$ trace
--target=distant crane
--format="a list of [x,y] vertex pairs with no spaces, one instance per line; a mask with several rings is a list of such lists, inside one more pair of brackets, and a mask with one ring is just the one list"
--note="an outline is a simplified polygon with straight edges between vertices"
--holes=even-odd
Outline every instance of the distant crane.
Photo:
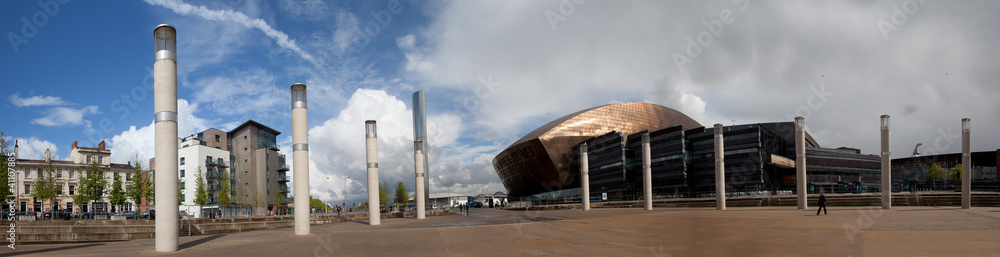
[[919,150],[918,148],[923,144],[921,143],[916,144],[916,145],[912,154],[912,157],[919,157],[920,155]]

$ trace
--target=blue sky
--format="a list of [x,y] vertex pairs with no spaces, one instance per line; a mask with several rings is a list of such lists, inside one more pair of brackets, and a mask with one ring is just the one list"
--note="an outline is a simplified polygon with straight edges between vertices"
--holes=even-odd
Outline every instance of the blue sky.
[[[904,1],[809,3],[722,1],[669,2],[539,1],[244,1],[6,1],[0,4],[0,71],[2,122],[0,130],[20,143],[22,158],[38,158],[47,147],[66,159],[73,141],[90,147],[105,139],[113,150],[113,161],[125,163],[133,153],[152,158],[152,82],[149,77],[153,62],[152,29],[162,22],[178,28],[178,92],[180,100],[180,137],[208,128],[230,129],[250,118],[283,132],[278,138],[285,154],[290,148],[289,86],[295,82],[309,85],[310,168],[312,193],[327,200],[363,198],[363,120],[379,120],[381,174],[385,182],[405,181],[412,187],[412,130],[410,94],[427,89],[432,187],[438,192],[478,193],[504,190],[490,164],[494,155],[526,133],[551,120],[581,109],[617,102],[640,101],[656,103],[682,111],[703,124],[790,121],[792,116],[806,116],[810,131],[824,147],[859,147],[866,153],[877,153],[878,115],[893,115],[893,148],[908,152],[917,143],[924,143],[924,152],[958,152],[957,133],[960,118],[971,117],[975,128],[999,127],[1000,85],[994,61],[999,58],[998,4],[990,1],[953,3]],[[977,132],[972,149],[982,151],[1000,149],[1000,135]]]

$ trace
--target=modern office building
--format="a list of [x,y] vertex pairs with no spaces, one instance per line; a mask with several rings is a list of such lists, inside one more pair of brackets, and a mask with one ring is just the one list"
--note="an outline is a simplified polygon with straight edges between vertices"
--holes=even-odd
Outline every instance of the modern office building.
[[[667,107],[646,103],[621,103],[591,108],[568,115],[551,122],[528,134],[503,151],[494,159],[493,164],[512,199],[547,199],[580,197],[578,148],[581,143],[587,142],[591,197],[610,195],[617,199],[635,199],[642,189],[641,136],[646,133],[650,135],[652,181],[654,193],[659,196],[696,197],[714,193],[715,176],[714,133],[683,114]],[[726,191],[795,191],[794,124],[790,122],[777,122],[723,126],[725,150]],[[861,154],[857,149],[843,148],[823,148],[806,132],[807,160],[809,191],[861,190],[861,183],[878,183],[879,161],[878,156]],[[865,186],[878,187],[874,184]]]
[[[255,215],[263,215],[269,210],[283,211],[289,201],[288,196],[289,169],[286,163],[285,155],[279,153],[275,137],[281,133],[253,120],[249,120],[227,133],[213,128],[179,139],[178,162],[181,193],[179,201],[189,214],[197,216],[201,209],[194,202],[197,185],[197,172],[201,170],[208,198],[206,208],[215,208],[224,183],[222,173],[228,172],[232,204],[249,204],[254,206]],[[149,173],[155,176],[154,158],[151,158]]]
[[271,209],[283,205],[288,193],[288,186],[284,183],[288,182],[287,174],[288,168],[284,164],[278,153],[279,149],[275,139],[280,132],[252,120],[248,120],[228,133],[229,138],[228,142],[231,155],[231,166],[234,173],[233,180],[234,200],[250,202],[255,206],[254,211],[260,215]]
[[[125,164],[111,163],[110,159],[111,151],[105,147],[105,141],[100,142],[97,147],[79,147],[76,141],[71,145],[70,157],[66,160],[58,160],[52,159],[51,152],[47,149],[43,159],[18,159],[18,146],[15,140],[14,154],[17,165],[13,167],[16,173],[16,178],[9,182],[14,183],[15,195],[13,207],[23,211],[47,211],[53,208],[72,210],[76,213],[89,211],[95,208],[109,211],[104,204],[108,203],[112,184],[116,174],[121,178],[124,192],[132,182],[132,175],[135,171],[131,164]],[[72,197],[78,193],[78,189],[80,177],[85,175],[85,169],[95,161],[104,172],[105,180],[108,181],[108,186],[105,190],[102,199],[93,202],[98,205],[90,205],[90,203],[74,203]],[[42,177],[51,164],[57,183],[61,189],[56,198],[44,203],[32,196],[32,186]],[[121,210],[133,210],[135,204],[129,200],[127,204],[121,206]],[[5,202],[3,208],[9,208]]]

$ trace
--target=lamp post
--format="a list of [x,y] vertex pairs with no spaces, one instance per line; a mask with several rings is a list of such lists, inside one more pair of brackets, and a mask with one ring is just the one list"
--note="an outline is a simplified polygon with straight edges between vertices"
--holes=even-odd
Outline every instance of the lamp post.
[[368,120],[365,122],[366,134],[366,148],[368,193],[369,225],[380,225],[379,198],[378,161],[377,152],[377,141],[376,120]]
[[797,199],[798,209],[807,209],[808,204],[807,199],[807,192],[806,155],[804,123],[804,117],[795,117],[794,125],[795,129],[794,135],[795,137],[795,151],[796,157],[795,161],[797,192]]
[[295,197],[293,205],[296,207],[294,211],[294,231],[295,235],[310,235],[310,222],[309,207],[310,203],[309,194],[309,161],[308,140],[307,109],[307,100],[306,85],[300,83],[296,83],[291,86],[291,103],[293,138],[293,159],[295,170],[293,171],[294,185],[294,193]]
[[971,142],[971,120],[968,118],[963,118],[962,121],[962,165],[961,173],[962,187],[962,202],[961,200],[962,209],[969,209],[971,206],[971,152],[970,140]]
[[890,141],[890,119],[889,115],[882,115],[880,119],[881,139],[881,193],[882,209],[891,209],[891,171],[890,166],[891,162]]
[[346,207],[346,189],[347,185],[346,181],[351,177],[347,176],[349,177],[344,177],[344,186],[342,189],[342,206],[345,207]]
[[155,154],[156,158],[154,162],[159,174],[156,178],[155,191],[157,201],[155,205],[160,212],[161,217],[155,221],[155,250],[159,252],[173,252],[178,250],[178,200],[177,196],[178,184],[178,139],[177,99],[176,48],[176,30],[172,25],[162,24],[154,28],[154,38],[155,54],[153,75],[154,79],[154,92]]

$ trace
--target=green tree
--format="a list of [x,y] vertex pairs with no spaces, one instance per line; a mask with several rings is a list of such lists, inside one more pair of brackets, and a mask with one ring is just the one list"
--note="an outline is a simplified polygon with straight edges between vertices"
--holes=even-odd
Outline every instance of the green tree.
[[52,206],[44,203],[48,200],[53,200],[61,191],[61,185],[57,184],[56,176],[52,165],[50,161],[47,168],[43,169],[42,176],[36,180],[32,185],[32,190],[31,195],[40,200],[43,204],[43,208],[39,211],[44,211],[46,206]]
[[399,204],[403,204],[405,208],[409,206],[408,205],[409,197],[408,192],[403,182],[398,182],[397,187],[395,193],[395,202]]
[[127,191],[127,198],[133,202],[137,206],[141,204],[142,196],[143,198],[145,190],[143,187],[142,177],[140,173],[142,168],[138,168],[135,173],[131,174],[131,179],[132,183],[127,186],[128,190]]
[[379,183],[379,204],[381,205],[388,204],[390,200],[390,198],[387,187],[383,183]]
[[232,197],[231,183],[229,173],[225,168],[220,168],[220,188],[218,192],[218,200],[217,200],[220,205],[228,205],[232,203]]
[[280,191],[275,191],[274,196],[275,202],[277,206],[282,206],[285,204],[285,200],[283,196]]
[[941,167],[937,164],[935,163],[929,168],[926,176],[926,180],[929,180],[933,182],[936,188],[936,181],[940,180],[944,177],[945,169]]
[[962,165],[963,164],[958,164],[952,168],[951,169],[949,176],[951,180],[956,181],[961,181]]
[[97,162],[91,162],[81,175],[79,179],[79,189],[77,193],[74,197],[74,202],[78,204],[83,204],[92,201],[100,200],[103,196],[107,187],[107,180],[105,177],[105,170],[101,168]]
[[10,198],[11,188],[8,179],[8,173],[9,169],[8,164],[13,158],[13,154],[8,150],[8,147],[5,134],[2,132],[0,132],[0,199],[6,200]]
[[196,182],[196,189],[194,201],[194,204],[199,205],[204,205],[208,203],[208,197],[206,189],[205,180],[202,170],[199,165],[197,169],[196,178],[195,176]]
[[310,195],[310,208],[319,211],[325,210],[328,206],[321,201],[320,199],[314,198],[314,197]]
[[118,173],[114,173],[113,178],[112,188],[110,190],[109,196],[109,200],[112,205],[117,206],[123,205],[127,202],[127,198],[123,188],[123,181],[122,177]]

